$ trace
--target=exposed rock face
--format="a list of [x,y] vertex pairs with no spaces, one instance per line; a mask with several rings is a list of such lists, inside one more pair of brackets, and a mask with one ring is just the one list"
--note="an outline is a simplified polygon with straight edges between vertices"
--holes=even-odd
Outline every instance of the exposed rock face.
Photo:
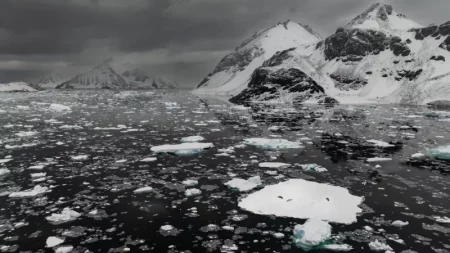
[[329,75],[335,82],[335,87],[342,91],[357,90],[358,90],[367,85],[368,81],[366,80],[355,78],[348,77],[344,77],[333,74]]

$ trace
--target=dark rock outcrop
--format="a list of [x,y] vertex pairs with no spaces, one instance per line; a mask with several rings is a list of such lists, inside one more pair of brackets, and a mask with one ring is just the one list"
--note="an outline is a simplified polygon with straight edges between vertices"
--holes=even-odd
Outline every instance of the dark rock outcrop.
[[331,74],[330,76],[335,82],[335,87],[342,91],[357,90],[363,88],[368,83],[367,80],[340,76],[335,74]]

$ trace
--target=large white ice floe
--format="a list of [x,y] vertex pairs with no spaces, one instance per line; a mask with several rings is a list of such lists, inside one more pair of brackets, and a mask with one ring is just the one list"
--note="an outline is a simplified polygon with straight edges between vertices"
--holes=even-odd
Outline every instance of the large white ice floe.
[[181,140],[181,142],[185,142],[184,143],[188,142],[192,143],[193,142],[200,142],[205,140],[205,138],[201,136],[190,136],[188,137],[183,137]]
[[74,247],[69,245],[70,246],[61,246],[55,249],[55,253],[68,253],[72,251]]
[[272,162],[264,162],[259,164],[259,167],[266,168],[285,168],[290,166],[291,165],[286,163]]
[[34,188],[26,191],[14,192],[9,195],[10,198],[25,198],[34,197],[44,193],[48,192],[48,187],[43,187],[39,185],[36,185]]
[[47,248],[51,248],[61,244],[66,240],[53,236],[49,237],[48,237],[46,241],[46,246]]
[[357,221],[357,214],[363,211],[357,206],[363,202],[363,197],[351,195],[347,189],[341,187],[318,183],[301,179],[291,179],[291,180],[273,185],[267,186],[262,189],[247,196],[239,201],[239,207],[257,214],[281,216],[282,217],[290,217],[304,219],[314,218],[336,223],[350,224]]
[[247,180],[239,178],[232,179],[232,180],[224,184],[228,186],[228,187],[238,190],[242,192],[249,191],[262,184],[260,176],[254,176],[256,177],[252,177]]
[[47,221],[48,221],[53,224],[60,224],[68,222],[75,220],[79,217],[81,216],[81,214],[77,212],[70,209],[70,208],[67,207],[63,209],[61,213],[54,213],[49,216],[46,217]]
[[70,112],[72,111],[70,107],[64,105],[58,104],[57,104],[54,103],[49,106],[49,110],[57,112]]
[[277,139],[257,138],[250,138],[244,140],[244,144],[270,150],[287,149],[293,149],[302,148],[304,147],[300,143],[296,142],[292,142],[285,139]]
[[203,143],[193,142],[191,143],[184,143],[180,144],[168,145],[155,146],[151,147],[151,151],[158,153],[173,153],[181,155],[196,154],[201,152],[206,149],[212,148],[214,145],[211,143]]
[[323,246],[330,238],[332,229],[331,225],[326,222],[319,219],[308,219],[304,224],[300,225],[295,225],[293,233],[294,242],[296,246],[306,250],[309,250]]

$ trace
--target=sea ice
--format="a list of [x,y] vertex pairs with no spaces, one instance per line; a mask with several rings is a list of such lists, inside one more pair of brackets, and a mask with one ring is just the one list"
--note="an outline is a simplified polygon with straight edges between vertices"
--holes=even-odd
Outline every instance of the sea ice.
[[349,251],[353,250],[353,247],[347,244],[327,244],[329,245],[325,245],[324,248],[333,251],[341,251],[346,252],[344,251]]
[[386,148],[391,147],[395,147],[395,145],[387,143],[387,142],[376,140],[367,140],[367,142],[368,142],[374,145],[374,146]]
[[144,187],[134,190],[134,193],[143,193],[150,192],[154,189],[151,187],[148,186]]
[[67,106],[59,104],[55,104],[55,103],[50,105],[49,110],[57,112],[70,112],[71,110],[71,108]]
[[410,156],[413,158],[421,158],[425,156],[425,154],[421,153],[416,153]]
[[369,158],[368,157],[367,162],[371,163],[369,162],[381,162],[392,161],[392,158],[384,158],[377,157],[373,158]]
[[338,223],[350,224],[357,221],[356,215],[362,211],[358,206],[363,201],[362,197],[351,195],[347,189],[341,187],[318,183],[301,179],[293,179],[273,185],[267,186],[262,189],[247,196],[239,201],[239,207],[251,212],[259,214],[298,218],[303,219],[313,218]]
[[62,247],[57,247],[59,248],[55,249],[55,253],[68,253],[72,251],[73,250],[73,246],[60,246]]
[[2,176],[10,173],[10,170],[6,169],[0,169],[0,176]]
[[286,163],[270,162],[263,162],[265,163],[261,163],[260,162],[259,167],[266,168],[283,168],[288,167],[291,165]]
[[201,190],[194,188],[192,189],[187,189],[185,192],[185,194],[187,197],[199,195],[201,194]]
[[262,184],[261,180],[259,176],[254,176],[256,177],[252,177],[247,180],[242,179],[238,178],[233,179],[224,184],[226,185],[233,189],[236,189],[242,192],[248,191],[253,189],[258,186]]
[[44,173],[33,173],[29,175],[33,178],[37,178],[44,177],[46,176],[46,173],[42,172]]
[[167,145],[155,146],[151,147],[151,151],[158,153],[173,153],[181,155],[196,154],[206,149],[208,149],[214,146],[212,143],[201,143],[194,142],[190,143],[186,143],[171,145]]
[[14,134],[19,137],[30,137],[35,135],[39,133],[38,132],[30,131],[24,131]]
[[305,171],[318,172],[324,172],[328,171],[327,169],[319,165],[315,164],[304,164],[299,166]]
[[70,209],[70,208],[67,207],[63,209],[61,213],[55,213],[48,216],[46,218],[49,222],[55,225],[64,223],[69,222],[75,220],[79,217],[81,216],[81,214],[77,212]]
[[319,247],[323,246],[326,242],[326,241],[330,239],[331,235],[331,229],[332,231],[331,225],[327,222],[323,221],[319,219],[309,219],[302,225],[296,225],[293,232],[294,242],[296,246],[301,248],[305,250],[310,250]]
[[44,165],[36,165],[28,167],[29,170],[41,170],[46,166]]
[[442,223],[446,223],[450,224],[450,218],[446,217],[435,216],[433,217],[436,221],[437,222]]
[[409,224],[409,222],[405,222],[398,220],[393,222],[392,222],[391,226],[392,224],[392,226],[401,227],[405,226]]
[[3,164],[8,162],[14,159],[0,159],[0,164]]
[[448,146],[443,146],[432,149],[427,152],[427,156],[429,156],[440,159],[449,160],[450,160],[450,145],[446,145]]
[[72,156],[71,159],[75,161],[83,161],[88,159],[88,155],[79,155],[77,156]]
[[52,237],[48,237],[46,241],[46,246],[47,248],[51,248],[61,244],[64,242],[64,239],[62,239],[57,237],[51,236]]
[[139,161],[141,162],[152,162],[157,160],[157,158],[155,157],[147,157],[149,158],[145,158],[141,160]]
[[380,242],[377,240],[373,242],[370,242],[369,244],[369,248],[374,251],[392,251],[393,249],[388,245],[384,243]]
[[184,185],[190,186],[194,186],[198,184],[198,181],[196,180],[186,180],[182,182]]
[[39,185],[36,185],[34,188],[26,191],[16,192],[14,192],[10,194],[9,195],[10,198],[25,198],[34,197],[41,194],[45,193],[48,191],[48,187],[43,187]]
[[285,139],[276,139],[256,138],[249,138],[251,139],[246,139],[244,140],[244,144],[270,150],[287,149],[293,149],[302,148],[304,147],[300,143],[296,142],[292,142]]
[[205,140],[205,138],[201,136],[191,136],[187,137],[183,137],[181,140],[181,142],[188,143],[196,142],[200,142]]

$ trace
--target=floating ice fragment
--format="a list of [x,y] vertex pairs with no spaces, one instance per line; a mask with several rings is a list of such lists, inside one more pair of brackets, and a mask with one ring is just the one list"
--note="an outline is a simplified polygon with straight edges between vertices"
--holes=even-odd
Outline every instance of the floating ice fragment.
[[320,172],[324,172],[328,171],[327,169],[319,165],[315,164],[304,164],[299,166],[305,171]]
[[64,242],[64,239],[62,239],[57,237],[51,236],[52,237],[48,237],[46,241],[46,246],[47,248],[51,248],[61,244]]
[[253,189],[258,186],[262,184],[261,180],[259,176],[254,176],[256,177],[252,177],[247,180],[242,179],[238,178],[233,179],[224,184],[226,185],[233,189],[236,189],[242,192],[248,191]]
[[190,186],[194,186],[198,184],[198,181],[196,180],[186,180],[182,182],[184,185]]
[[435,217],[433,217],[436,221],[437,222],[442,223],[446,223],[450,224],[450,218],[446,217],[433,216]]
[[144,187],[134,190],[134,193],[143,193],[150,192],[154,189],[151,187],[148,186]]
[[252,146],[260,147],[261,148],[270,150],[287,149],[292,149],[303,148],[303,147],[300,143],[294,142],[289,141],[284,139],[276,139],[256,138],[249,138],[251,139],[246,139],[244,140],[244,144]]
[[309,250],[320,247],[326,244],[327,240],[329,240],[331,236],[331,231],[332,229],[329,223],[318,219],[309,219],[302,225],[296,225],[293,232],[294,242],[296,246],[305,250]]
[[413,158],[421,158],[425,156],[425,154],[421,153],[417,153],[410,156]]
[[59,248],[55,249],[55,253],[68,253],[72,251],[73,250],[73,246],[60,246],[62,247],[57,247]]
[[58,213],[51,214],[51,215],[46,217],[47,221],[55,225],[64,223],[69,222],[75,220],[79,217],[81,216],[81,214],[77,212],[70,209],[71,208],[65,207],[62,212],[58,214]]
[[72,156],[71,159],[75,161],[83,161],[88,159],[88,155],[79,155],[77,156]]
[[387,143],[387,142],[376,140],[367,140],[367,142],[368,142],[374,145],[374,146],[386,148],[391,147],[395,147],[395,145]]
[[196,154],[206,149],[208,149],[214,146],[212,143],[200,143],[195,142],[191,143],[184,143],[180,144],[170,145],[152,146],[151,151],[159,153],[174,153],[179,155],[183,155]]
[[48,187],[43,187],[39,185],[36,185],[34,188],[26,191],[16,192],[14,192],[10,194],[9,195],[10,198],[25,198],[34,197],[41,194],[48,192]]
[[124,163],[128,161],[125,159],[121,159],[123,160],[118,160],[114,162],[116,163]]
[[185,192],[185,194],[187,197],[199,195],[201,194],[201,190],[194,188],[192,189],[187,189]]
[[157,158],[155,157],[147,157],[149,158],[145,158],[141,160],[139,161],[141,162],[152,162],[157,160]]
[[325,245],[324,248],[333,251],[343,251],[341,252],[349,251],[353,250],[353,247],[347,244],[327,244],[329,245]]
[[0,159],[0,164],[3,164],[8,162],[14,159]]
[[30,137],[35,135],[39,133],[38,132],[30,131],[23,131],[18,133],[17,133],[14,135],[21,137]]
[[398,220],[393,222],[392,222],[391,226],[392,224],[392,226],[401,227],[405,226],[409,224],[409,222],[405,222]]
[[392,161],[392,158],[382,158],[377,157],[373,158],[369,158],[368,157],[367,162],[381,162]]
[[7,169],[0,169],[0,176],[2,176],[10,173],[11,171]]
[[59,104],[56,104],[54,103],[50,105],[49,110],[57,112],[70,112],[71,110],[71,108],[67,106]]
[[191,136],[187,137],[183,137],[181,140],[181,142],[187,143],[186,142],[190,143],[195,142],[200,142],[204,140],[205,140],[205,138],[201,136]]
[[373,242],[370,242],[369,244],[369,248],[374,251],[392,251],[393,249],[388,245],[384,243],[380,242],[377,240]]
[[283,238],[286,236],[282,233],[281,233],[277,232],[279,233],[275,233],[272,235],[276,238],[281,239],[279,238]]
[[283,168],[288,167],[291,165],[286,163],[270,162],[263,162],[265,163],[261,163],[260,162],[259,167],[266,168]]
[[357,206],[363,202],[363,197],[351,195],[347,189],[340,187],[308,181],[301,179],[292,179],[273,185],[267,186],[262,189],[247,196],[239,201],[239,207],[251,212],[259,214],[298,218],[302,219],[315,218],[331,222],[349,224],[356,222],[356,215],[363,210]]
[[447,146],[443,146],[432,149],[428,151],[426,155],[432,157],[440,159],[449,160],[450,160],[450,145],[445,145]]
[[27,169],[34,170],[41,170],[46,166],[44,165],[33,165],[35,166],[31,166]]
[[44,173],[34,173],[30,174],[32,178],[36,178],[45,177],[46,175],[46,173],[42,172]]

